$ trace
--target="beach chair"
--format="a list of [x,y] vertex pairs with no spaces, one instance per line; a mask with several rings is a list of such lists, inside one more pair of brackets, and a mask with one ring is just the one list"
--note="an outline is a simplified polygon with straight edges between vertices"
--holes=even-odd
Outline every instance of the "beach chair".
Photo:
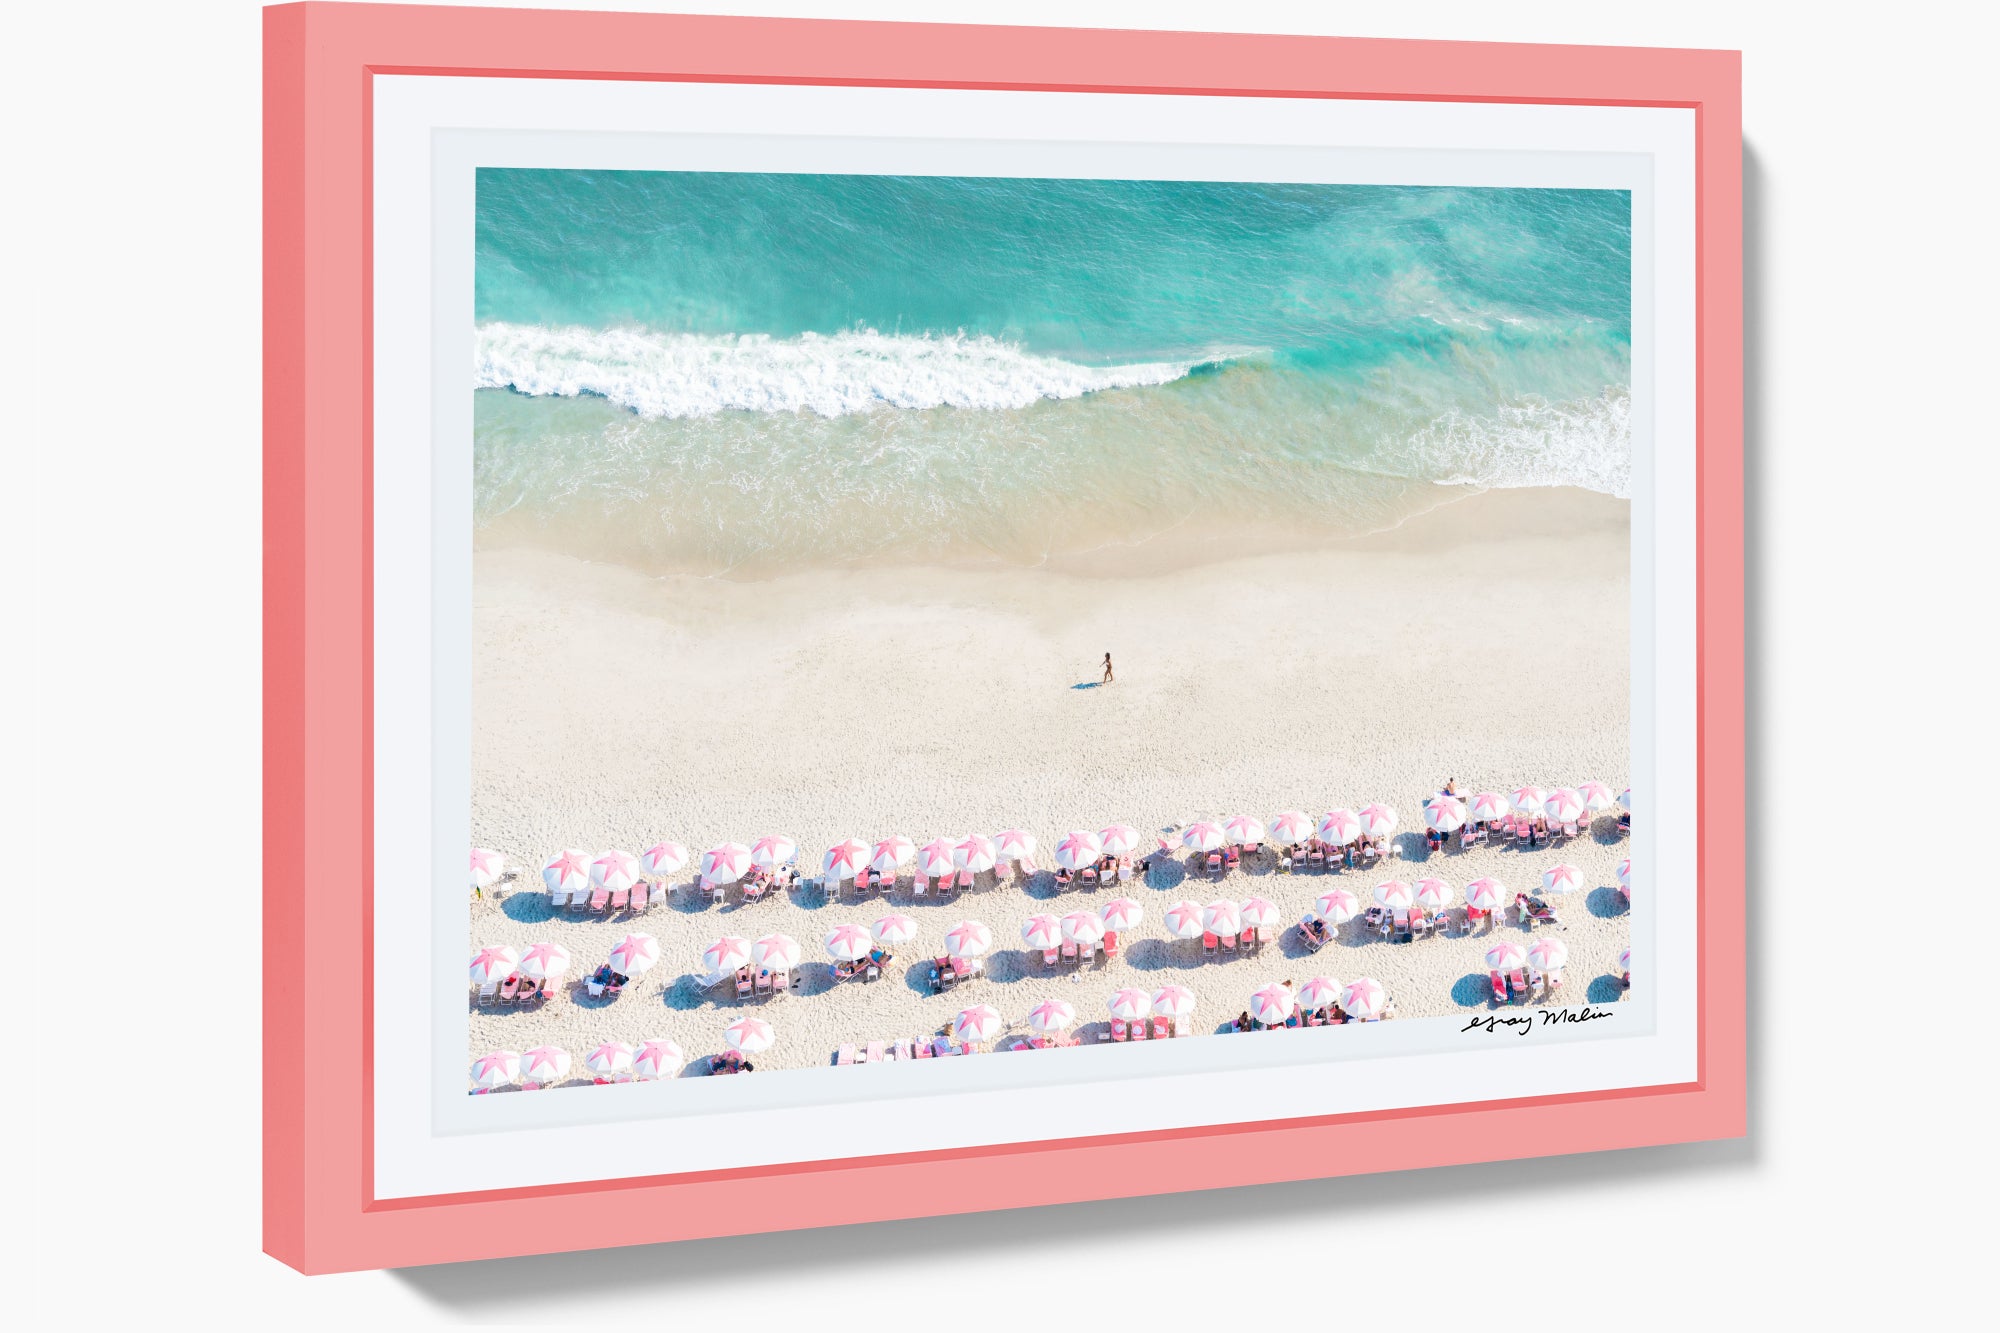
[[751,997],[753,993],[753,980],[749,971],[747,968],[736,971],[735,991],[737,999],[746,999]]
[[1499,1004],[1507,1003],[1509,996],[1506,980],[1498,970],[1489,970],[1489,978],[1493,1002]]
[[572,914],[582,914],[588,909],[590,895],[588,889],[578,889],[569,896],[568,909]]
[[1105,959],[1108,963],[1118,956],[1120,946],[1119,934],[1115,931],[1107,931],[1103,937],[1102,944]]
[[833,1063],[836,1067],[843,1066],[850,1066],[856,1062],[856,1048],[851,1044],[845,1044],[838,1048],[834,1056]]
[[895,1040],[890,1051],[890,1058],[894,1060],[908,1060],[913,1058],[912,1040],[906,1037]]
[[1122,858],[1119,862],[1117,868],[1117,878],[1120,883],[1128,882],[1132,878],[1133,868],[1130,858]]
[[663,883],[652,885],[649,895],[649,907],[658,907],[666,904],[670,898],[670,887]]
[[1067,940],[1061,945],[1060,952],[1062,962],[1069,964],[1076,964],[1079,960],[1079,950],[1076,942]]
[[1036,864],[1032,857],[1025,856],[1018,859],[1017,863],[1018,869],[1023,877],[1030,876],[1038,872]]
[[1059,950],[1049,949],[1042,952],[1043,966],[1050,968],[1055,967],[1059,960]]
[[1171,1020],[1167,1016],[1155,1016],[1151,1020],[1151,1039],[1160,1040],[1167,1039],[1173,1035]]
[[1230,870],[1238,868],[1241,861],[1241,853],[1239,848],[1232,844],[1226,850],[1224,854],[1225,867]]
[[1407,909],[1396,909],[1393,916],[1394,933],[1404,942],[1408,942],[1414,938],[1411,912]]
[[477,1003],[482,1006],[488,1006],[493,1003],[497,995],[500,983],[497,979],[482,984],[477,994]]
[[498,994],[499,1002],[506,1004],[514,1004],[518,1000],[522,979],[517,975],[510,975],[501,982]]
[[1128,1041],[1141,1041],[1148,1040],[1150,1036],[1150,1024],[1145,1018],[1131,1021],[1128,1027]]
[[563,909],[567,906],[570,896],[567,890],[557,889],[551,889],[549,895],[551,908],[558,911]]
[[1469,823],[1462,827],[1460,834],[1461,850],[1470,850],[1475,844],[1479,836],[1473,825]]
[[611,896],[610,890],[600,887],[591,892],[588,902],[588,910],[595,914],[603,914],[608,910]]
[[599,909],[615,911],[629,908],[630,897],[630,887],[610,891],[608,900],[607,909]]
[[718,881],[707,885],[712,903],[717,906],[723,905],[726,901],[727,885]]
[[1525,1000],[1529,993],[1529,987],[1524,968],[1515,968],[1507,974],[1508,983],[1517,1001]]
[[772,993],[773,985],[772,975],[768,971],[760,970],[754,976],[752,984],[752,994],[766,996]]
[[914,1044],[914,1057],[918,1059],[934,1058],[934,1052],[930,1040],[919,1037]]
[[1126,1020],[1114,1016],[1110,1021],[1109,1035],[1111,1040],[1115,1042],[1125,1042],[1128,1038],[1128,1028]]
[[1232,953],[1236,951],[1238,946],[1238,939],[1236,935],[1230,934],[1225,934],[1218,937],[1221,950],[1226,953]]
[[920,872],[913,877],[913,896],[920,898],[926,896],[929,886],[929,878]]
[[1307,854],[1309,868],[1323,870],[1326,864],[1326,854],[1322,849],[1314,847]]
[[1384,910],[1377,913],[1375,920],[1376,929],[1383,939],[1388,939],[1395,927],[1393,917],[1390,912]]
[[862,1058],[862,1063],[881,1063],[885,1059],[886,1051],[886,1044],[879,1039],[868,1043]]
[[1218,877],[1223,873],[1223,862],[1220,853],[1212,852],[1207,855],[1206,862],[1206,868],[1209,874]]
[[962,890],[970,890],[974,885],[974,873],[968,869],[957,874],[956,887]]
[[1562,832],[1565,839],[1576,838],[1579,834],[1579,824],[1575,821],[1567,821],[1562,826]]
[[1413,939],[1427,936],[1434,925],[1433,919],[1424,910],[1418,909],[1412,911],[1410,918],[1410,931]]
[[1464,912],[1464,933],[1470,933],[1475,925],[1486,921],[1489,915],[1488,911],[1467,906]]
[[969,980],[979,974],[980,970],[978,960],[961,957],[951,957],[949,961],[950,970],[955,982]]
[[697,988],[703,991],[711,990],[725,981],[729,975],[725,972],[717,971],[697,979]]
[[1544,976],[1535,966],[1530,965],[1527,970],[1528,982],[1530,993],[1543,989],[1544,985]]
[[882,971],[882,965],[872,957],[865,960],[862,974],[863,980],[871,983],[880,979]]
[[1202,939],[1203,953],[1207,956],[1213,956],[1217,954],[1219,947],[1219,937],[1211,932],[1204,932]]
[[601,998],[605,993],[607,983],[593,975],[585,980],[587,994],[593,998]]
[[1094,886],[1099,876],[1095,866],[1085,866],[1078,873],[1078,878],[1087,886]]

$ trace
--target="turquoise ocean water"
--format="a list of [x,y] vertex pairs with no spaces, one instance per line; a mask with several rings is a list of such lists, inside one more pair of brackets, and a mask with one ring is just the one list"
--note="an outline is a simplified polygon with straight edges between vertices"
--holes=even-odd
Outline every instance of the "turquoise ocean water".
[[1020,562],[1168,533],[1254,526],[1335,537],[1386,527],[1439,501],[1441,485],[1575,485],[1622,496],[1629,486],[1630,199],[1624,192],[1243,184],[484,170],[477,185],[475,500],[482,544],[532,543],[654,570],[762,574],[809,564],[920,560]]

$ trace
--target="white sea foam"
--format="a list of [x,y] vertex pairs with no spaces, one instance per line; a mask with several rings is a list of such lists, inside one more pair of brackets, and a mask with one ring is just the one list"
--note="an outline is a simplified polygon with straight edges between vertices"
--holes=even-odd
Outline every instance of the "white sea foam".
[[482,324],[475,333],[475,385],[537,396],[597,395],[651,418],[695,418],[731,411],[808,412],[831,417],[883,408],[1020,409],[1043,399],[1068,399],[1103,390],[1164,384],[1184,377],[1198,361],[1162,362],[1093,367],[1029,353],[988,337],[887,335],[869,330],[781,339],[758,335],[718,336],[495,323]]
[[1530,400],[1502,406],[1490,415],[1446,414],[1415,435],[1406,445],[1420,476],[1427,476],[1441,484],[1472,484],[1496,488],[1573,486],[1628,499],[1631,493],[1631,438],[1629,394],[1617,390],[1595,398],[1558,403]]

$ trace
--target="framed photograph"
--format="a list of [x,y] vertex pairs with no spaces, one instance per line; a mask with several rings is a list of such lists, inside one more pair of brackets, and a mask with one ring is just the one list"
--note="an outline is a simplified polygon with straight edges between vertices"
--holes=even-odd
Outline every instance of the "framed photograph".
[[266,10],[266,1239],[269,1253],[308,1273],[777,1230],[1734,1136],[1745,1126],[1739,66],[1736,53],[306,4]]

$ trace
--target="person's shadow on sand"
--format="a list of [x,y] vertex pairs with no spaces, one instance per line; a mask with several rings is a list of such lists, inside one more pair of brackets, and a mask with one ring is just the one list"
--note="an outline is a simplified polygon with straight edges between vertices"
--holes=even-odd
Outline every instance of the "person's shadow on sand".
[[1092,690],[1100,687],[1105,682],[1099,681],[1086,681],[1071,685],[1073,690]]

